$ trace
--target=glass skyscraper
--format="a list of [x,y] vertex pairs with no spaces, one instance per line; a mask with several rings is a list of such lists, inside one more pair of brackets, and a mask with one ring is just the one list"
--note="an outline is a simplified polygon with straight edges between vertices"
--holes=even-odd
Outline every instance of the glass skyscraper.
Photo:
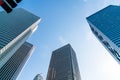
[[70,45],[71,44],[68,44],[64,46],[54,51],[53,51],[49,67],[48,71],[47,78],[46,80],[81,80],[79,69],[77,61],[76,55],[74,51]]
[[[15,80],[17,79],[13,78],[16,74],[19,75],[17,74],[21,71],[17,70],[23,67],[23,65],[22,65],[24,61],[21,60],[24,58],[29,59],[25,56],[29,54],[30,54],[28,50],[28,53],[24,54],[25,53],[24,51],[26,51],[22,48],[23,49],[23,52],[18,51],[21,46],[25,44],[26,45],[27,43],[25,42],[30,35],[35,31],[40,21],[40,17],[37,16],[21,8],[17,8],[19,9],[13,9],[15,10],[11,13],[7,14],[7,13],[3,11],[4,12],[0,12],[0,70],[1,68],[0,73],[0,80],[2,75],[2,77],[7,76],[5,77],[7,78],[1,80],[3,80]],[[8,75],[3,75],[2,72],[3,74],[5,70],[1,70],[3,69],[9,70],[12,69],[17,69],[14,71],[15,70],[11,70],[11,73]],[[18,62],[19,63],[13,62],[19,58],[20,63]],[[13,60],[15,60],[13,61],[11,61],[11,57],[12,59],[14,55],[15,56],[16,55]],[[19,54],[22,57],[18,57]],[[18,66],[16,68],[16,65],[20,65]],[[8,73],[10,72],[5,71]],[[18,54],[18,55],[16,54],[17,52]],[[21,55],[23,54],[24,56]],[[15,68],[10,68],[13,67]],[[19,72],[14,72],[17,71]],[[25,49],[27,49],[26,47]],[[6,65],[8,66],[5,66]],[[14,66],[11,66],[12,65]]]
[[114,59],[120,63],[120,6],[117,6],[111,5],[103,9],[88,17],[87,16],[87,20],[93,33],[103,45],[111,54],[114,58]]
[[18,76],[22,69],[22,68],[28,59],[31,55],[34,48],[33,45],[27,42],[25,42],[14,54],[5,64],[0,70],[0,80],[16,80],[17,76]]

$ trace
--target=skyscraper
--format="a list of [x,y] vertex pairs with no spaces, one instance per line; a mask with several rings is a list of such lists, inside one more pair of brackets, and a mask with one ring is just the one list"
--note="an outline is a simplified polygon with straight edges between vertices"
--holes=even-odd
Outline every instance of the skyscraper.
[[0,80],[16,80],[17,76],[18,76],[22,69],[22,68],[32,53],[33,49],[34,49],[33,45],[27,42],[25,42],[14,54],[5,64],[0,70]]
[[43,80],[43,77],[39,74],[37,74],[33,80]]
[[37,27],[38,23],[40,22],[40,18],[21,8],[17,8],[19,9],[15,9],[12,13],[8,14],[4,12],[0,12],[0,69],[3,66],[16,51],[26,40],[33,32]]
[[93,33],[103,45],[111,54],[114,58],[114,59],[120,63],[120,6],[117,6],[111,5],[103,9],[88,17],[87,16],[87,20]]
[[[17,80],[14,78],[18,78],[17,77],[20,72],[20,71],[27,60],[31,53],[31,49],[34,47],[29,43],[25,42],[30,35],[35,31],[40,21],[40,18],[37,16],[21,8],[17,8],[19,9],[15,9],[12,13],[8,14],[4,12],[0,12],[0,18],[1,16],[0,21],[0,80]],[[15,61],[17,60],[18,62]],[[29,44],[29,48],[28,46]],[[19,57],[20,56],[22,57]]]
[[79,74],[79,69],[76,56],[74,51],[70,45],[71,44],[68,44],[64,46],[54,51],[53,51],[49,67],[47,76],[47,80],[81,80],[80,73]]

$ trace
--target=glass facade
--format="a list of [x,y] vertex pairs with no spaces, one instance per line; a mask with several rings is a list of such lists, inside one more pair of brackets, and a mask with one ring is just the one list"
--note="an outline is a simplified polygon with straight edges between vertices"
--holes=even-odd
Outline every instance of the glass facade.
[[37,16],[21,8],[17,8],[19,9],[15,9],[12,13],[8,14],[3,11],[4,12],[0,12],[0,18],[1,16],[0,21],[0,69],[7,61],[15,52],[27,39],[32,33],[33,31],[36,27],[40,21],[40,18]]
[[41,18],[38,18],[40,17],[33,15],[35,14],[32,14],[21,8],[17,8],[19,9],[15,9],[12,13],[8,14],[4,12],[0,12],[0,49],[1,49],[9,43],[18,36],[22,33],[27,29],[34,23]]
[[120,6],[117,6],[111,5],[103,9],[88,17],[87,16],[87,20],[89,24],[92,31],[95,35],[105,47],[118,62],[120,62]]
[[53,51],[49,67],[48,71],[47,80],[81,80],[80,77],[80,75],[77,61],[75,53],[70,45],[68,44],[69,45],[65,45],[65,46],[54,51]]
[[25,42],[32,33],[33,33],[40,21],[40,18],[37,16],[21,8],[17,8],[19,9],[16,9],[11,13],[8,14],[4,12],[0,12],[0,18],[1,16],[0,21],[0,80],[16,80],[16,79],[23,67],[26,62],[31,55],[31,51],[33,50],[33,45],[29,43]]
[[25,42],[15,53],[5,64],[0,70],[0,80],[16,80],[16,79],[22,68],[26,61],[29,57],[30,56],[33,49],[33,45],[27,42]]

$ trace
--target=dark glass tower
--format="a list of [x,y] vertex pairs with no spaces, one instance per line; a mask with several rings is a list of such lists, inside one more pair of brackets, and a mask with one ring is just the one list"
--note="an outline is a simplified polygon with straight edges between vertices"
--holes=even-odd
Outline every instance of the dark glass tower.
[[93,33],[103,45],[111,54],[114,58],[114,59],[120,63],[120,6],[117,6],[111,5],[103,9],[88,17],[87,16],[87,20]]
[[17,77],[21,71],[23,66],[24,66],[26,62],[31,55],[33,51],[34,48],[33,45],[27,42],[25,42],[14,54],[5,64],[0,70],[0,80],[16,80]]
[[68,44],[64,46],[54,51],[53,51],[49,67],[47,76],[47,80],[81,80],[80,75],[79,69],[76,56],[74,51],[70,45],[71,44]]

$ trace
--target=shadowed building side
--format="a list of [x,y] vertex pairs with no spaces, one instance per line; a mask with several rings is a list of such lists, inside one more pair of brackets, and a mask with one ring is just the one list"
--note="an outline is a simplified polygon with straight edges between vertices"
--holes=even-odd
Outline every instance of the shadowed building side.
[[77,61],[75,53],[69,43],[68,45],[66,45],[54,51],[53,50],[52,56],[51,58],[49,67],[47,75],[47,80],[81,80],[80,74]]
[[14,54],[5,64],[0,70],[0,80],[16,80],[16,79],[21,71],[26,62],[32,54],[34,48],[33,45],[27,42],[25,42]]

